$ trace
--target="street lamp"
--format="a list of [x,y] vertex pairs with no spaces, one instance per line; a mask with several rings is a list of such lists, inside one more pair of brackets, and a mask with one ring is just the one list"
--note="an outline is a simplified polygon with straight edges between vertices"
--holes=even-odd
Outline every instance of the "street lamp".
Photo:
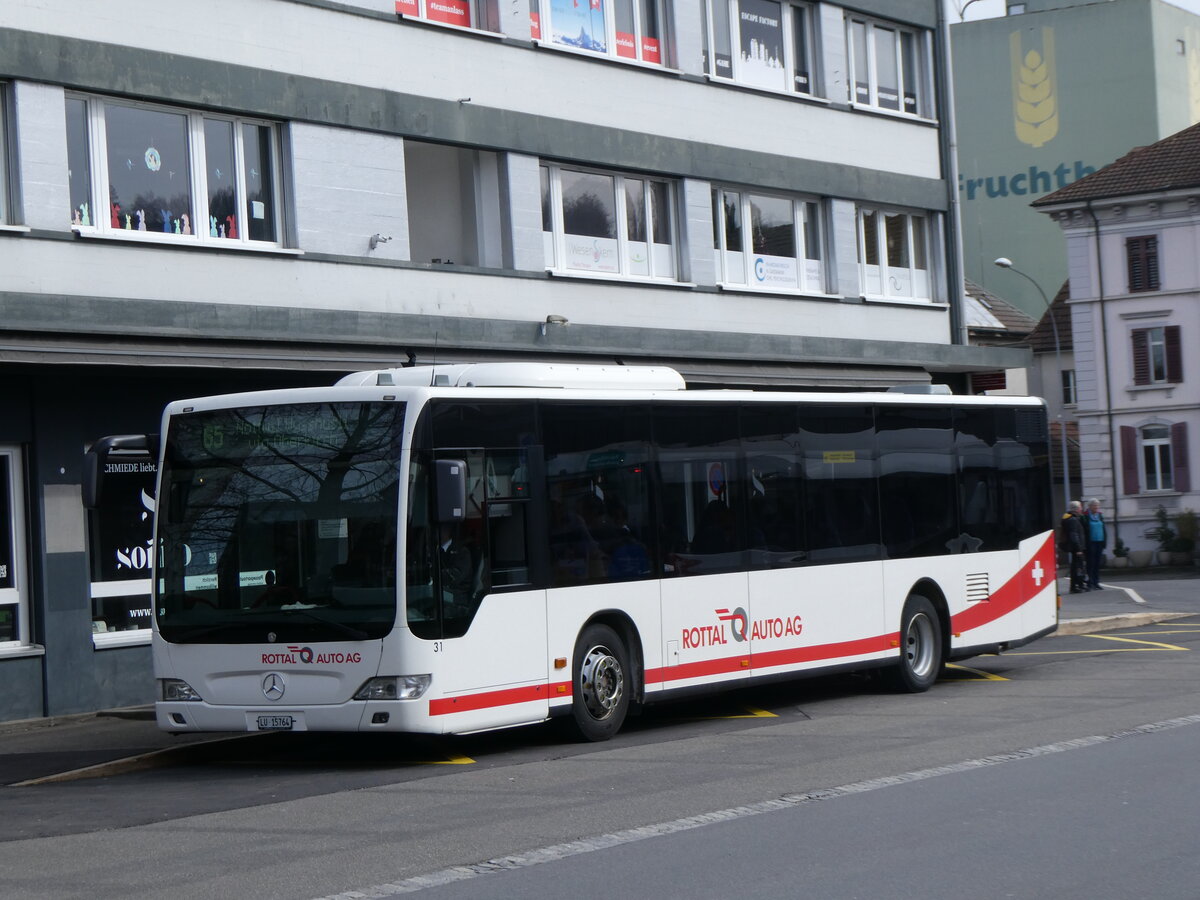
[[[1055,349],[1056,368],[1061,379],[1063,371],[1061,353],[1061,345],[1055,316],[1050,301],[1038,282],[1026,273],[1015,267],[1010,259],[1001,257],[993,261],[997,267],[1009,270],[1023,277],[1033,285],[1044,302],[1051,323]],[[1070,507],[1070,475],[1066,429],[1060,407],[1058,418],[1060,426],[1060,439],[1063,477],[1064,511]]]

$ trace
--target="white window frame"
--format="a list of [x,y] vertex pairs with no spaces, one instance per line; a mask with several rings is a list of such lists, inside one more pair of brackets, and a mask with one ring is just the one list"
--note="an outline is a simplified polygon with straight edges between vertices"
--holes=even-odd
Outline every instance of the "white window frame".
[[[747,79],[745,66],[741,59],[740,13],[738,0],[705,0],[706,45],[707,71],[709,79],[733,83],[758,89],[819,98],[817,47],[815,36],[815,18],[812,4],[787,0],[775,0],[781,4],[781,29],[784,53],[783,74],[780,85],[768,86]],[[727,23],[730,40],[730,74],[724,74],[718,71],[716,32],[715,21],[721,15]],[[796,42],[795,31],[797,18],[802,23],[804,31],[804,47],[808,64],[808,84],[804,87],[796,86]]]
[[13,588],[0,588],[0,606],[16,608],[17,628],[14,640],[0,641],[0,657],[10,652],[29,649],[31,642],[30,606],[26,567],[27,556],[25,506],[23,491],[23,458],[20,447],[13,445],[0,445],[0,456],[7,459],[8,492],[10,499],[10,510],[0,510],[0,514],[8,514],[9,526],[13,538],[12,563],[14,570],[12,576]]
[[[825,262],[828,255],[824,236],[825,206],[819,198],[732,186],[713,186],[714,253],[718,283],[722,288],[779,293],[825,294],[827,290],[827,270]],[[752,196],[787,201],[792,204],[792,213],[796,274],[795,283],[787,284],[770,280],[765,254],[758,254],[753,251],[752,216]],[[736,195],[741,219],[741,248],[728,248],[725,218],[725,199],[726,195]],[[810,234],[812,225],[816,229],[815,241],[820,256],[808,257],[807,252],[812,240]]]
[[[865,298],[919,302],[931,302],[935,300],[932,272],[934,260],[933,227],[934,215],[930,213],[878,206],[860,206],[856,210],[857,250],[861,289]],[[887,252],[887,217],[905,216],[906,239],[908,250],[908,266],[893,266],[889,264]],[[865,259],[867,219],[870,214],[875,214],[876,245],[879,256],[879,265],[869,265]],[[925,268],[917,267],[914,236],[919,233],[923,242],[925,261]],[[907,292],[904,288],[905,278],[910,288]]]
[[[268,120],[200,111],[186,108],[129,101],[96,95],[68,94],[68,98],[84,101],[86,111],[87,159],[90,182],[90,225],[81,224],[72,213],[71,229],[80,234],[177,245],[204,245],[225,248],[280,248],[284,245],[285,226],[283,210],[282,146],[279,123]],[[109,163],[106,135],[106,108],[117,106],[186,117],[192,219],[189,224],[192,234],[175,234],[148,227],[145,231],[112,227],[107,199]],[[242,227],[236,238],[210,237],[208,224],[210,216],[206,168],[204,124],[207,120],[231,123],[234,147],[234,165],[237,176],[236,207],[241,215]],[[246,216],[247,204],[243,126],[265,127],[269,136],[273,170],[271,174],[272,217],[275,224],[275,239],[271,241],[251,240]],[[103,193],[105,201],[99,202]]]
[[1153,326],[1146,329],[1147,339],[1147,362],[1150,379],[1150,384],[1158,385],[1168,383],[1169,371],[1167,357],[1166,330],[1165,326]]
[[[897,23],[854,15],[846,17],[846,35],[848,99],[853,106],[881,110],[892,114],[931,119],[930,108],[932,89],[928,60],[932,59],[929,32],[902,26]],[[880,102],[879,66],[876,31],[892,33],[895,63],[894,73],[897,87],[897,104],[895,109]],[[854,30],[859,27],[863,28],[866,47],[866,60],[859,59]],[[911,65],[906,67],[905,37],[909,39]],[[914,95],[913,109],[906,108],[906,94],[910,90]],[[861,80],[867,85],[865,97],[859,94],[857,84]],[[911,78],[906,79],[905,68],[911,68]],[[859,79],[865,67],[866,78]]]
[[[417,19],[439,25],[443,25],[491,34],[500,34],[500,13],[498,0],[395,0],[395,12],[397,16]],[[456,19],[457,11],[467,10],[467,21],[464,23]]]
[[[578,8],[597,9],[598,21],[593,24],[603,26],[605,45],[604,51],[554,40],[553,0],[533,0],[530,4],[531,35],[541,46],[629,63],[640,64],[656,67],[668,67],[667,49],[670,25],[669,17],[672,7],[666,0],[649,0],[656,8],[659,34],[657,38],[647,37],[642,9],[643,0],[578,0]],[[632,52],[624,52],[622,48],[627,46],[627,42],[619,42],[616,24],[616,5],[619,1],[631,3],[634,27]]]
[[[1138,428],[1140,450],[1139,457],[1139,466],[1142,478],[1143,492],[1174,492],[1174,473],[1172,452],[1171,425],[1160,422],[1153,422]],[[1163,434],[1151,436],[1147,435],[1150,429],[1161,430]]]
[[[578,166],[566,166],[542,161],[540,167],[549,177],[550,206],[552,231],[547,232],[543,226],[543,244],[546,257],[546,269],[553,274],[630,281],[651,281],[657,283],[678,283],[680,276],[680,237],[677,212],[677,183],[670,179]],[[567,265],[567,234],[565,230],[561,176],[564,171],[602,176],[613,179],[614,199],[614,216],[616,221],[617,271],[608,272]],[[631,249],[641,242],[629,240],[625,180],[642,181],[646,216],[646,242],[648,274],[632,273],[633,263]],[[654,242],[654,221],[652,217],[651,183],[664,184],[667,189],[666,214],[669,220],[671,242],[668,246]]]
[[1073,406],[1077,404],[1077,394],[1076,369],[1062,369],[1060,372],[1060,380],[1062,403],[1066,406]]
[[8,112],[9,106],[8,95],[9,87],[7,82],[0,81],[0,227],[12,225],[11,217],[13,212],[10,205],[10,190],[12,174],[9,168],[9,161],[11,157],[8,141],[9,130],[8,125]]

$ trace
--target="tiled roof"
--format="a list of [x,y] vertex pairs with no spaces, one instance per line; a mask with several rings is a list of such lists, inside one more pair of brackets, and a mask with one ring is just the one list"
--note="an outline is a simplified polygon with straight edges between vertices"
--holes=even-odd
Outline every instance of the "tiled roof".
[[1200,187],[1200,122],[1150,145],[1134,149],[1116,161],[1056,191],[1034,201],[1031,205],[1037,207],[1061,203],[1111,198],[1176,189]]
[[1034,329],[1035,320],[1003,299],[967,279],[964,283],[965,294],[964,315],[965,324],[972,335],[985,340],[1003,339],[1007,342],[1024,338]]
[[[1029,345],[1034,352],[1053,352],[1056,348],[1054,339],[1056,326],[1061,351],[1066,352],[1073,349],[1070,311],[1067,302],[1070,298],[1069,281],[1065,281],[1052,301],[1050,307],[1028,335],[1025,343]],[[1050,322],[1053,315],[1053,324]]]

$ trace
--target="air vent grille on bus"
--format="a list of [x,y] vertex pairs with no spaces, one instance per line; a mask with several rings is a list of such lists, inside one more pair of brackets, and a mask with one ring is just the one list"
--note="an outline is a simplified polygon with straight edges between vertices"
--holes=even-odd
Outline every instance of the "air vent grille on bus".
[[982,601],[988,600],[990,596],[989,574],[985,573],[967,574],[966,579],[966,599],[971,602]]

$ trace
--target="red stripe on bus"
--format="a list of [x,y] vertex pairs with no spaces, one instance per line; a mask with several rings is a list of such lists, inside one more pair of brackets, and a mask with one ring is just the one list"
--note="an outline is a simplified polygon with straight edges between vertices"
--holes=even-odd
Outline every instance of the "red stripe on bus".
[[559,684],[544,684],[442,698],[429,701],[429,715],[434,716],[544,700],[550,696],[570,697],[570,682],[564,682]]
[[1031,560],[1008,581],[990,595],[987,601],[980,601],[952,618],[951,631],[957,635],[986,625],[1012,612],[1033,599],[1044,590],[1055,587],[1056,569],[1054,542],[1052,534],[1045,541]]

